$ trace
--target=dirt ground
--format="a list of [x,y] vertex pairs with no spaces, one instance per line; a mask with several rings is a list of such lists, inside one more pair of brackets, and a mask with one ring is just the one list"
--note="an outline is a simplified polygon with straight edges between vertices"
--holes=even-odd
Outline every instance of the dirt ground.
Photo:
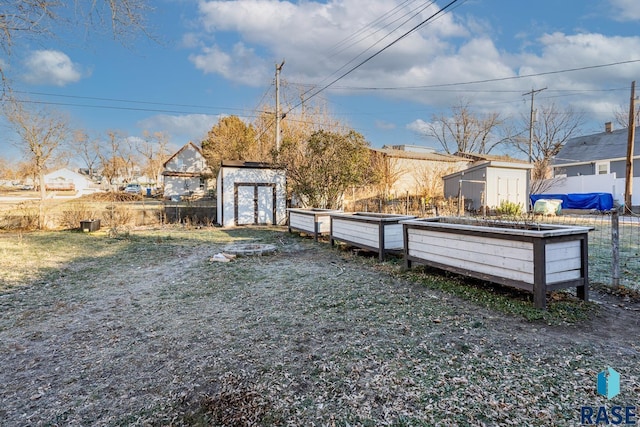
[[[581,406],[638,405],[640,393],[640,304],[592,290],[592,299],[598,303],[598,314],[581,324],[556,326],[506,316],[427,287],[390,272],[396,266],[378,264],[375,259],[281,232],[273,232],[258,241],[277,245],[277,253],[260,257],[241,257],[227,263],[210,261],[229,243],[160,238],[136,245],[131,252],[95,259],[87,257],[65,265],[56,272],[0,294],[0,426],[81,425],[230,425],[353,426],[362,425],[579,425]],[[595,393],[595,376],[609,365],[622,375],[621,394],[609,401]]]

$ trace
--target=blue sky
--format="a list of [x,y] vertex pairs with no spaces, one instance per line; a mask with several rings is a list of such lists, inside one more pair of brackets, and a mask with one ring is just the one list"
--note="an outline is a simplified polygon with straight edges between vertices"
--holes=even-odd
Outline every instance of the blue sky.
[[[19,96],[46,104],[66,114],[73,128],[83,129],[94,137],[111,129],[130,137],[141,137],[144,131],[168,133],[173,150],[191,140],[198,143],[222,115],[234,114],[250,120],[265,102],[273,103],[275,64],[285,60],[281,77],[292,88],[321,88],[449,3],[445,0],[431,2],[392,0],[279,1],[269,0],[211,1],[181,0],[155,0],[147,22],[155,40],[139,37],[125,47],[108,36],[82,28],[55,28],[56,37],[20,40],[3,60],[7,74]],[[492,112],[515,117],[528,114],[530,97],[522,95],[533,89],[548,88],[536,95],[536,103],[568,106],[585,115],[587,133],[601,131],[616,109],[628,109],[631,80],[640,79],[640,2],[633,0],[574,0],[554,1],[460,0],[444,13],[316,95],[314,100],[325,103],[331,114],[364,135],[373,147],[389,144],[435,145],[420,133],[435,114],[445,114],[463,98],[477,114]],[[15,136],[4,126],[0,140],[0,156],[18,158],[11,142]],[[297,104],[298,92],[290,88],[283,103]],[[402,20],[423,7],[423,11],[401,26]],[[554,71],[582,69],[578,71],[547,74]]]

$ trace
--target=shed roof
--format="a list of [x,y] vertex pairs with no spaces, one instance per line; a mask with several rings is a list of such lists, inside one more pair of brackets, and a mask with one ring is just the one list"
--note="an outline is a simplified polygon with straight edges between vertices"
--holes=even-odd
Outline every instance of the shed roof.
[[272,164],[264,162],[245,161],[235,160],[222,160],[221,163],[221,167],[249,168],[258,169],[282,169],[277,167]]
[[481,169],[490,168],[516,169],[521,170],[528,170],[533,168],[533,164],[519,162],[519,163],[514,162],[496,161],[481,161],[473,164],[468,168],[464,170],[455,172],[447,175],[443,176],[443,179],[447,179],[455,176]]
[[[624,128],[610,132],[605,132],[589,135],[576,137],[568,140],[561,149],[553,161],[553,166],[564,165],[602,160],[622,159],[626,157],[627,153],[628,135],[628,129]],[[640,156],[640,144],[635,144],[634,151],[634,157]],[[640,127],[636,127],[636,133],[638,132]]]

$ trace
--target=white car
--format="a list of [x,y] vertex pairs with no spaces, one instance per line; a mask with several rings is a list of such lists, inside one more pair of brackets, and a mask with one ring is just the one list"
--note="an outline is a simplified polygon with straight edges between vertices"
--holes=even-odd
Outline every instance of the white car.
[[142,189],[140,185],[138,184],[127,184],[127,185],[124,190],[125,193],[138,194],[142,193]]

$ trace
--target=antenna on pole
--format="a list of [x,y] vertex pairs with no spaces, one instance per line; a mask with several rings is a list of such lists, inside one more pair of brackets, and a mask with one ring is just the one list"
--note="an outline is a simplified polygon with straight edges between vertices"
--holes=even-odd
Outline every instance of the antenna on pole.
[[279,87],[280,85],[280,73],[285,63],[284,58],[281,64],[276,64],[275,69],[275,100],[276,104],[275,111],[275,120],[276,124],[275,129],[275,144],[276,152],[279,152],[281,143],[281,121],[282,117],[280,111]]

